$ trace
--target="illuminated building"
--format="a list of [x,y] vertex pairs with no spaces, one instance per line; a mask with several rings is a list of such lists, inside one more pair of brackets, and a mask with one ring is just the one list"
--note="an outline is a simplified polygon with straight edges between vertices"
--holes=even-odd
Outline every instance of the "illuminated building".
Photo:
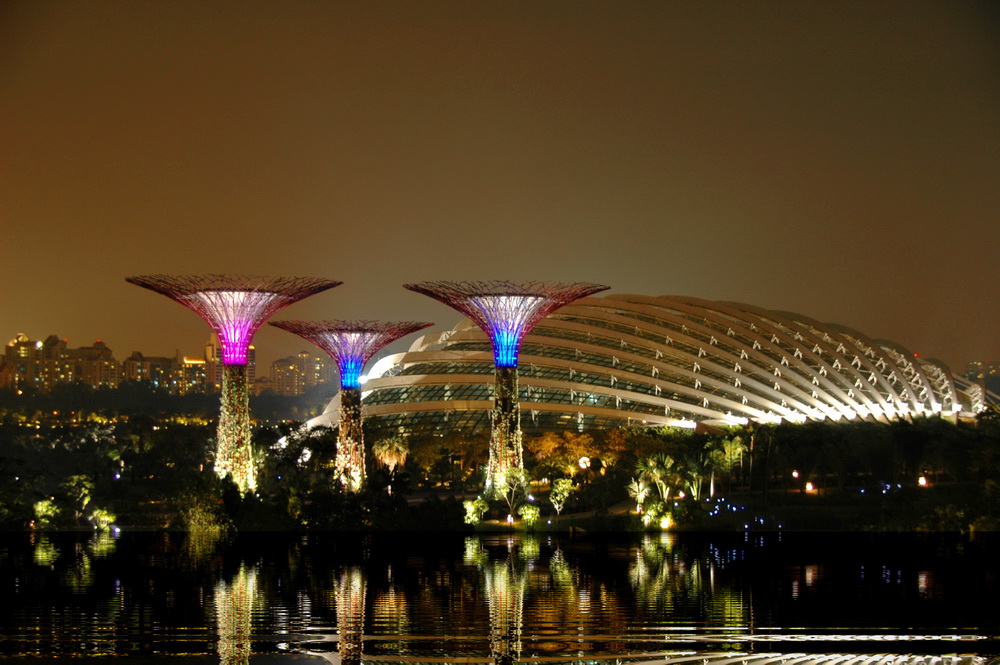
[[174,368],[174,376],[172,382],[172,392],[181,395],[192,393],[206,392],[207,376],[206,371],[207,363],[204,358],[198,358],[180,357]]
[[97,340],[92,346],[68,350],[67,354],[73,365],[73,375],[76,381],[97,388],[117,388],[119,376],[119,365],[113,356],[111,349],[101,340]]
[[295,355],[273,361],[271,367],[269,389],[278,395],[293,396],[300,395],[315,386],[333,380],[336,372],[335,364],[327,358],[302,351]]
[[[549,315],[524,338],[520,358],[521,397],[525,427],[539,432],[570,428],[579,430],[634,425],[683,426],[863,419],[886,421],[926,415],[971,418],[988,404],[1000,404],[1000,398],[975,382],[953,374],[944,363],[916,355],[898,343],[871,338],[858,331],[799,315],[741,304],[675,296],[613,295],[581,299]],[[450,331],[428,334],[416,340],[409,351],[383,358],[369,370],[364,407],[365,417],[375,425],[408,432],[472,431],[489,425],[492,356],[490,340],[474,321],[462,320]],[[335,423],[335,399],[323,414],[310,423]]]
[[121,363],[121,377],[123,381],[143,381],[151,383],[154,387],[171,388],[176,374],[177,359],[172,357],[164,357],[146,356],[140,352],[135,351]]
[[67,348],[67,340],[51,334],[43,341],[31,341],[25,334],[20,334],[8,343],[3,358],[2,385],[19,388],[30,387],[40,392],[47,392],[59,384],[81,383],[96,388],[112,388],[117,386],[119,381],[119,364],[106,344],[98,339],[92,346],[73,349]]
[[167,296],[198,314],[210,325],[220,341],[223,370],[221,401],[215,467],[220,476],[230,475],[242,493],[252,492],[256,485],[256,470],[250,442],[249,393],[247,366],[249,349],[254,334],[267,319],[279,310],[310,295],[338,286],[341,282],[314,278],[299,278],[217,275],[183,276],[157,275],[130,276],[126,281]]
[[359,490],[365,479],[365,452],[362,427],[361,390],[361,373],[368,360],[383,347],[402,337],[433,324],[420,322],[328,321],[315,322],[293,321],[274,321],[271,325],[296,334],[320,347],[337,363],[340,379],[340,406],[337,451],[335,465],[335,475],[350,492]]
[[568,303],[608,288],[602,285],[587,283],[573,283],[567,284],[536,282],[515,283],[503,281],[488,282],[427,282],[403,285],[408,289],[431,297],[467,315],[489,338],[493,354],[494,366],[493,408],[491,414],[491,434],[486,489],[489,493],[501,485],[508,469],[523,469],[518,380],[518,356],[523,339],[540,320]]
[[36,360],[37,364],[37,386],[44,391],[51,390],[56,384],[65,383],[72,383],[78,379],[67,345],[68,339],[62,339],[55,335],[49,335],[37,348]]
[[4,374],[4,385],[11,387],[19,387],[25,385],[29,385],[37,388],[40,382],[37,358],[41,342],[33,342],[24,333],[20,333],[6,345],[3,362]]

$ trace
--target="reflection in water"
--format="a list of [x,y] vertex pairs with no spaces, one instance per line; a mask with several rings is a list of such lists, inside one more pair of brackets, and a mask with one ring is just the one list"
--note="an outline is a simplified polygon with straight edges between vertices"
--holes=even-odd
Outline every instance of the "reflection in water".
[[253,608],[257,593],[256,574],[255,570],[241,563],[238,571],[228,583],[221,579],[217,584],[215,590],[215,602],[218,631],[218,651],[221,665],[248,665],[251,649],[252,618]]
[[801,665],[986,665],[987,658],[954,655],[938,656],[880,654],[876,655],[827,653],[821,654],[765,653],[726,652],[714,654],[682,655],[649,661],[636,661],[631,665]]
[[184,545],[185,554],[196,564],[203,565],[210,557],[216,553],[225,536],[225,532],[220,529],[204,528],[190,530],[185,538]]
[[92,557],[96,559],[109,557],[115,552],[116,546],[116,541],[118,530],[114,531],[101,531],[96,533],[89,544],[89,551]]
[[[405,592],[396,582],[393,573],[393,568],[390,564],[386,571],[387,588],[378,593],[372,606],[372,624],[387,632],[404,637],[412,634],[411,617],[413,610]],[[398,653],[404,648],[405,642],[401,640],[393,644],[387,640],[384,644],[387,648],[394,647]]]
[[115,537],[111,533],[102,532],[94,535],[89,541],[77,541],[66,547],[65,553],[53,542],[48,534],[30,534],[34,544],[33,559],[36,565],[54,569],[57,562],[65,564],[61,571],[61,580],[73,593],[82,594],[90,590],[94,583],[93,564],[94,560],[106,558],[114,553],[116,545]]
[[752,617],[747,609],[742,588],[716,583],[718,563],[717,559],[726,559],[727,555],[711,548],[696,554],[689,553],[679,546],[675,534],[645,534],[629,569],[630,580],[635,591],[637,603],[663,617],[679,617],[696,610],[699,614],[692,618],[719,626],[731,627],[752,625]]
[[[59,551],[50,539],[48,535],[41,535],[34,541],[33,555],[34,561],[37,565],[46,566],[51,566],[59,557]],[[31,537],[35,538],[34,533]]]
[[341,663],[345,665],[360,665],[362,656],[365,613],[365,598],[366,584],[364,572],[359,566],[345,567],[335,585],[337,623],[338,627]]
[[507,544],[507,556],[493,561],[486,555],[475,551],[477,545],[482,552],[482,546],[475,538],[472,545],[467,541],[466,552],[479,565],[484,578],[490,618],[490,647],[492,659],[499,665],[509,665],[519,660],[522,648],[523,610],[528,579],[527,566],[538,556],[539,546],[537,538],[526,536],[521,540],[508,539]]
[[1000,650],[994,610],[977,608],[980,599],[1000,596],[1000,564],[990,541],[902,541],[870,537],[851,540],[796,541],[790,537],[730,537],[654,534],[609,543],[590,537],[483,534],[423,542],[389,537],[368,539],[362,549],[323,537],[196,538],[175,534],[126,534],[114,540],[107,535],[37,533],[0,539],[0,656],[82,657],[89,656],[207,656],[227,665],[294,654],[356,665],[454,662],[547,665],[576,661],[594,664],[781,665],[978,665]]

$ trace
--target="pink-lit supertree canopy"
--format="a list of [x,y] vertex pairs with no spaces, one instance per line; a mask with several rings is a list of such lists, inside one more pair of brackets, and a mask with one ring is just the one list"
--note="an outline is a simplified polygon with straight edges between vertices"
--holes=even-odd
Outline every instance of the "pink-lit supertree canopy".
[[508,469],[523,469],[517,366],[521,342],[536,324],[553,311],[573,301],[607,289],[604,285],[582,282],[570,283],[488,281],[470,281],[464,282],[433,281],[403,285],[407,289],[429,296],[463,313],[479,326],[490,337],[495,361],[494,405],[491,415],[492,428],[486,490],[490,495],[506,485]]
[[433,324],[422,322],[332,321],[272,321],[271,325],[299,335],[324,350],[338,365],[341,386],[338,440],[335,464],[335,477],[350,491],[359,491],[365,480],[365,451],[363,437],[361,407],[361,374],[365,364],[381,349],[396,340]]
[[247,353],[255,333],[268,318],[285,307],[313,294],[338,286],[343,282],[308,277],[274,277],[212,274],[202,275],[170,275],[154,274],[128,277],[126,281],[162,294],[189,308],[203,318],[217,334],[221,345],[223,368],[220,417],[218,422],[215,469],[220,476],[230,475],[242,494],[252,492],[256,486],[256,465],[252,455],[247,378]]

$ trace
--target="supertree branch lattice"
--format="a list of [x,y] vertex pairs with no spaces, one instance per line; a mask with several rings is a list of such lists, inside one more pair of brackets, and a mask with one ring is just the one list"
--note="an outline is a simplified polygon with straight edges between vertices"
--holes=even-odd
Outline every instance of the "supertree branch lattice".
[[479,326],[490,337],[495,363],[494,405],[491,415],[492,429],[486,491],[492,493],[503,485],[508,469],[523,469],[517,372],[518,356],[522,340],[540,320],[557,309],[573,301],[607,289],[604,285],[583,282],[567,283],[488,281],[451,282],[435,281],[403,285],[408,289],[431,297],[463,313]]
[[330,321],[272,321],[271,325],[299,335],[322,349],[337,363],[340,376],[340,413],[337,448],[334,472],[336,478],[350,491],[359,491],[365,480],[365,452],[362,426],[360,377],[365,364],[382,348],[394,341],[433,324],[422,322]]
[[281,309],[306,297],[341,284],[341,282],[317,278],[232,275],[170,275],[155,274],[127,277],[126,281],[167,296],[201,316],[217,334],[221,345],[223,367],[221,405],[217,434],[215,469],[220,476],[230,475],[243,495],[255,490],[256,484],[256,466],[252,455],[247,374],[247,354],[254,334],[267,319]]

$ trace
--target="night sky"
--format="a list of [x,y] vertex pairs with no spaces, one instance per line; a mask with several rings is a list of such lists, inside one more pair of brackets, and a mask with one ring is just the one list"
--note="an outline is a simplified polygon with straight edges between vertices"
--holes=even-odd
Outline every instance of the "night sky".
[[[454,311],[401,285],[420,280],[523,279],[602,282],[614,293],[672,294],[751,303],[849,326],[964,370],[966,360],[1000,360],[998,253],[1000,246],[1000,7],[997,3],[897,1],[682,2],[574,1],[266,2],[166,1],[0,2],[0,339],[61,335],[75,348],[102,338],[121,360],[137,349],[148,355],[200,354],[210,330],[198,317],[167,298],[124,282],[131,274],[219,272],[327,277],[345,284],[289,307],[274,318],[424,320],[449,328],[460,318]],[[256,336],[259,363],[315,346],[267,325]]]

